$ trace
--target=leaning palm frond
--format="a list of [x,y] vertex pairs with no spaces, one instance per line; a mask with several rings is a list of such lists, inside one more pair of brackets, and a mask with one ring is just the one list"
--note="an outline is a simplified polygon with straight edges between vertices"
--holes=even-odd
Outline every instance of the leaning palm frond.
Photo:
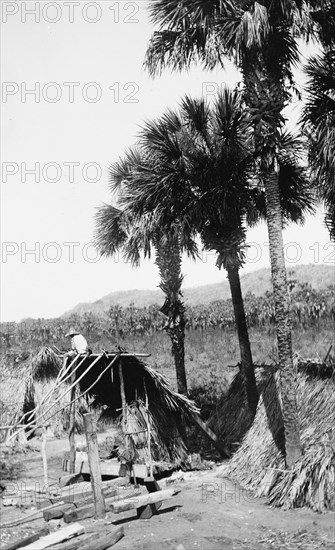
[[335,50],[331,49],[320,56],[316,56],[310,59],[306,69],[309,79],[307,87],[308,95],[302,118],[303,129],[308,138],[309,150],[309,158],[312,180],[320,198],[324,202],[326,209],[326,224],[332,238],[335,238],[335,203],[334,199],[335,193],[335,75]]

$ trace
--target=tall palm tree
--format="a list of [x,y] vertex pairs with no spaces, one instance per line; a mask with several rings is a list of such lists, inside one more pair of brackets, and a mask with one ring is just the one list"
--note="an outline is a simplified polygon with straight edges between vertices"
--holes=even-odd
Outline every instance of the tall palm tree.
[[[185,320],[185,309],[183,304],[181,288],[183,279],[181,272],[181,252],[186,252],[190,257],[195,258],[197,254],[197,247],[190,231],[185,230],[181,238],[179,228],[173,227],[167,229],[156,223],[154,217],[149,214],[139,217],[133,216],[129,207],[127,212],[112,205],[104,205],[98,209],[96,217],[97,224],[95,241],[98,249],[102,255],[111,256],[121,249],[126,259],[136,266],[140,263],[141,253],[146,257],[150,257],[152,248],[155,248],[155,262],[158,266],[161,280],[160,287],[166,296],[164,306],[160,309],[168,318],[165,328],[170,337],[172,345],[172,353],[175,363],[177,383],[179,393],[187,394],[187,383],[184,356]],[[133,178],[138,179],[140,175],[140,170],[144,168],[147,176],[153,168],[149,160],[145,160],[138,150],[129,152],[122,161],[113,165],[110,172],[113,189],[125,184]]]
[[[217,257],[217,266],[226,268],[230,286],[241,355],[241,370],[251,415],[255,414],[258,398],[240,282],[239,271],[244,262],[245,251],[245,224],[253,225],[265,215],[265,193],[256,183],[259,176],[255,172],[254,151],[247,116],[239,93],[225,90],[211,106],[203,100],[199,101],[188,98],[182,101],[180,112],[169,111],[157,121],[148,122],[142,132],[142,141],[145,145],[148,156],[159,166],[164,166],[164,172],[156,179],[139,178],[127,187],[126,202],[139,217],[147,212],[155,212],[155,217],[161,219],[161,226],[170,226],[177,221],[185,226],[193,227],[200,234],[205,250],[215,250]],[[285,218],[295,221],[301,221],[305,210],[311,207],[311,198],[306,192],[306,180],[303,170],[298,166],[292,150],[298,150],[298,142],[283,134],[281,141],[280,167],[281,205]]]
[[[153,75],[166,66],[178,69],[189,67],[192,61],[200,61],[208,68],[223,64],[227,56],[234,60],[243,73],[245,97],[253,122],[256,153],[265,187],[271,268],[276,315],[276,324],[281,383],[286,449],[286,461],[289,468],[301,455],[302,451],[298,427],[289,308],[282,230],[283,223],[280,200],[278,150],[281,130],[285,121],[281,111],[289,100],[293,82],[292,67],[299,59],[297,37],[312,30],[312,20],[308,15],[307,2],[290,0],[275,2],[267,0],[261,3],[250,1],[231,2],[226,0],[151,0],[151,19],[161,29],[153,34],[146,57],[146,66]],[[308,3],[322,7],[321,0]]]
[[[226,90],[218,98],[212,108],[203,101],[198,101],[187,98],[181,103],[181,113],[168,112],[159,120],[147,124],[142,133],[142,142],[146,143],[147,151],[151,158],[155,158],[159,165],[164,164],[166,177],[157,182],[156,192],[152,181],[149,192],[147,187],[136,188],[134,197],[135,207],[140,214],[146,211],[158,211],[163,224],[169,225],[177,220],[185,225],[192,227],[199,232],[205,250],[214,250],[217,255],[216,267],[226,269],[231,291],[241,357],[241,370],[251,416],[255,414],[258,400],[258,396],[239,276],[239,269],[243,265],[245,240],[244,219],[246,210],[249,175],[254,163],[247,121],[242,109],[240,93]],[[178,155],[169,155],[172,142]]]

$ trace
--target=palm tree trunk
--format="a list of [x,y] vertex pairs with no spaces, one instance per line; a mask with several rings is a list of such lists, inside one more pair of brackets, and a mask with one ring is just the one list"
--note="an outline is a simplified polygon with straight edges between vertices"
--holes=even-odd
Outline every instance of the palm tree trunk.
[[258,395],[253,364],[245,312],[240,282],[239,271],[238,267],[233,267],[227,266],[228,279],[230,287],[236,325],[238,334],[238,338],[241,358],[241,373],[246,393],[249,410],[253,418],[256,412],[258,400]]
[[179,393],[187,394],[187,381],[185,367],[184,351],[185,329],[185,309],[182,300],[181,286],[183,278],[181,272],[181,256],[179,244],[175,242],[164,242],[164,244],[159,240],[157,240],[156,247],[156,258],[155,262],[159,269],[161,281],[160,286],[166,297],[164,304],[160,310],[168,317],[165,329],[170,337],[172,345],[171,349],[175,364],[176,371],[177,387]]
[[187,383],[185,367],[184,341],[185,337],[184,327],[185,325],[180,323],[173,323],[173,326],[168,326],[167,331],[171,339],[172,345],[172,354],[174,358],[176,371],[178,393],[187,394]]
[[281,113],[285,103],[285,90],[283,86],[283,82],[278,79],[277,67],[268,66],[266,59],[260,53],[250,50],[250,56],[244,55],[243,69],[246,91],[245,96],[246,102],[250,108],[254,121],[254,133],[256,153],[261,161],[261,169],[265,184],[266,206],[266,215],[268,231],[273,292],[275,304],[275,317],[278,348],[279,365],[281,370],[280,383],[280,390],[282,402],[285,437],[286,463],[289,468],[301,456],[302,452],[298,423],[296,396],[296,382],[293,364],[288,292],[283,243],[281,205],[279,183],[279,170],[276,147],[282,122]]
[[288,290],[284,254],[282,231],[282,220],[279,187],[279,169],[274,168],[266,177],[266,205],[271,267],[273,290],[275,305],[275,313],[280,373],[281,396],[282,402],[285,437],[286,461],[287,465],[290,469],[295,461],[301,456],[302,452],[299,430],[296,397],[296,378],[293,363]]

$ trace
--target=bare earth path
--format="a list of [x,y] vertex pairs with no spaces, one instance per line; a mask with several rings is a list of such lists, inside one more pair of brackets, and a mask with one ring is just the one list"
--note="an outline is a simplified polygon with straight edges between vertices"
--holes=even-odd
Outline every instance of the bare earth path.
[[[269,507],[264,500],[254,498],[229,480],[218,478],[216,470],[184,473],[184,479],[174,482],[182,491],[171,500],[164,502],[159,514],[148,520],[137,520],[131,511],[117,516],[108,513],[108,519],[114,523],[124,525],[126,536],[115,545],[115,549],[150,550],[189,550],[193,549],[208,550],[256,550],[260,549],[291,550],[299,549],[304,550],[333,549],[335,540],[335,518],[333,513],[318,514],[306,509],[285,511]],[[42,460],[39,452],[31,452],[18,455],[14,460],[20,460],[22,469],[15,484],[42,482]],[[56,482],[61,474],[62,453],[68,450],[67,440],[53,440],[48,443],[49,469],[51,480]],[[8,529],[1,529],[1,547],[36,530],[44,524],[41,519],[19,527]],[[31,510],[20,511],[13,507],[2,507],[1,524],[21,516]],[[96,520],[86,520],[83,524],[92,522]]]

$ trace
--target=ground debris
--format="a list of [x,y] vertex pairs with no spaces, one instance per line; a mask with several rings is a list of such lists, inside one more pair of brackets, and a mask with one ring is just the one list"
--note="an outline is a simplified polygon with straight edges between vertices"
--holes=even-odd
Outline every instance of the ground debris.
[[289,532],[264,529],[264,536],[255,540],[241,540],[215,536],[205,537],[207,541],[213,545],[213,550],[218,545],[226,550],[332,550],[334,547],[334,541],[326,541],[319,533],[309,533],[306,531],[301,531]]
[[267,530],[265,536],[257,541],[258,547],[265,550],[269,549],[280,550],[280,549],[287,550],[330,550],[334,548],[334,541],[326,540],[318,532],[308,532],[305,530],[300,530],[292,532]]

